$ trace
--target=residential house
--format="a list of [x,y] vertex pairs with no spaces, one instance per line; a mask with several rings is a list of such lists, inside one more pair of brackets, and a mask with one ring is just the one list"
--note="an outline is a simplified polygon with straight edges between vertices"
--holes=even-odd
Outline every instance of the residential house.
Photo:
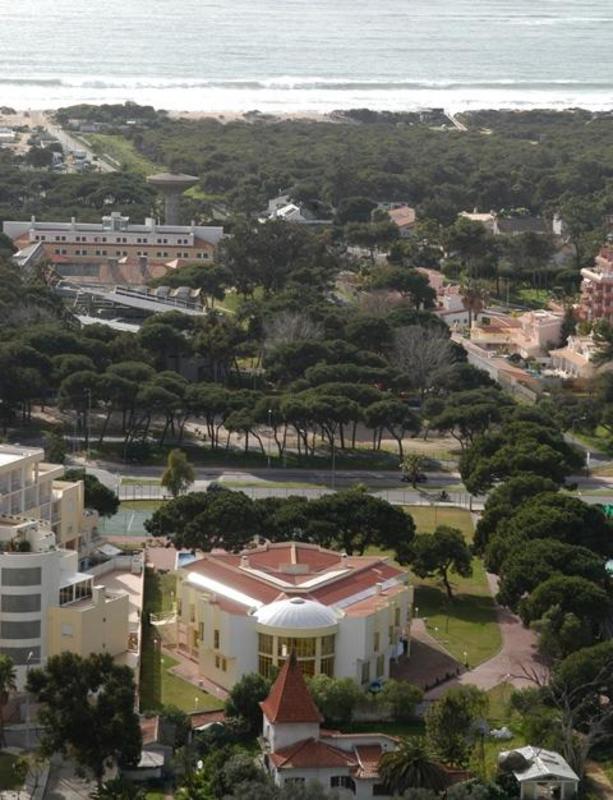
[[341,800],[364,800],[391,796],[389,790],[383,785],[379,772],[380,761],[384,754],[397,749],[398,743],[394,737],[378,733],[346,734],[323,730],[321,726],[323,719],[310,695],[294,652],[292,650],[271,689],[269,696],[260,704],[263,714],[263,730],[261,744],[264,767],[277,785],[301,785],[313,780],[318,781],[326,791],[335,791]]

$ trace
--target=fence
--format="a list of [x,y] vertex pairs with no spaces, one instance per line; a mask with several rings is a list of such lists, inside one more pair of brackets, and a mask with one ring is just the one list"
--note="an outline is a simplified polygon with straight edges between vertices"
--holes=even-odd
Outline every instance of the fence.
[[[483,502],[476,499],[467,492],[447,492],[443,498],[441,494],[442,490],[431,493],[421,490],[399,489],[370,489],[369,493],[385,500],[394,505],[414,505],[438,507],[458,507],[470,510],[479,510],[483,508]],[[235,487],[253,499],[272,497],[286,498],[293,496],[313,499],[334,493],[337,489],[320,487],[306,488],[267,487],[250,486],[246,487]],[[155,484],[131,484],[119,486],[118,494],[121,501],[161,501],[170,499],[171,495],[165,488]],[[130,512],[121,512],[129,515]],[[131,512],[139,514],[144,512]]]

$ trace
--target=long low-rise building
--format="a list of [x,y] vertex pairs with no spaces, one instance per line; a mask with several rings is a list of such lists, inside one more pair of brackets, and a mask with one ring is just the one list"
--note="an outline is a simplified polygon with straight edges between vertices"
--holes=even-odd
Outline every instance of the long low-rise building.
[[[143,282],[143,269],[154,270],[152,277],[159,277],[160,269],[176,267],[189,263],[212,263],[218,246],[224,235],[223,227],[192,225],[159,225],[151,217],[142,224],[131,224],[129,217],[113,211],[98,223],[82,223],[73,218],[69,221],[40,221],[33,217],[28,221],[4,221],[3,232],[10,238],[21,253],[34,245],[41,244],[46,258],[63,277],[69,277],[78,282],[79,277],[96,282],[110,266],[121,264],[135,264],[135,282]],[[112,283],[121,283],[116,277]]]
[[389,676],[390,661],[409,648],[412,596],[407,573],[380,556],[350,556],[305,543],[288,542],[267,545],[235,554],[216,550],[178,571],[176,643],[180,650],[198,663],[201,676],[228,690],[246,673],[257,672],[270,677],[285,662],[293,649],[304,674],[311,675],[323,673],[334,677],[350,677],[363,685]]

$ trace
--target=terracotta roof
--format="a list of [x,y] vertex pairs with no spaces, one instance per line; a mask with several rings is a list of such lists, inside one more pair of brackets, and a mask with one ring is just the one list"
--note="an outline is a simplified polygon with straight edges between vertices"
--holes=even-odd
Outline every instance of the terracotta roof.
[[312,768],[357,767],[357,763],[354,756],[350,753],[317,740],[311,738],[299,742],[270,754],[270,758],[277,768],[285,769]]
[[415,209],[407,206],[404,206],[388,210],[388,214],[391,219],[397,226],[402,227],[411,226],[415,224],[416,220],[416,214]]
[[323,718],[316,706],[309,692],[294,652],[285,663],[273,685],[267,698],[260,705],[268,720],[273,723],[321,723]]
[[205,725],[218,722],[224,722],[226,719],[225,711],[221,710],[215,710],[211,711],[207,711],[190,714],[190,722],[193,730]]
[[380,761],[383,751],[380,745],[359,745],[355,747],[355,752],[359,763],[359,767],[357,773],[357,777],[364,778],[377,778],[379,775],[378,770]]

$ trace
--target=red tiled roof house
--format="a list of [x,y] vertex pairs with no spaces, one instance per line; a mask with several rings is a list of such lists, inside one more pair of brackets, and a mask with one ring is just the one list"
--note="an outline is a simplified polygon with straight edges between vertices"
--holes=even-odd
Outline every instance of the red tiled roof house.
[[357,798],[361,800],[390,796],[379,775],[379,762],[384,752],[396,749],[397,739],[379,733],[357,734],[342,734],[320,729],[322,718],[309,693],[301,670],[293,652],[278,676],[267,699],[261,703],[263,714],[263,732],[261,743],[265,767],[279,786],[318,780],[326,790],[334,790],[343,798]]

